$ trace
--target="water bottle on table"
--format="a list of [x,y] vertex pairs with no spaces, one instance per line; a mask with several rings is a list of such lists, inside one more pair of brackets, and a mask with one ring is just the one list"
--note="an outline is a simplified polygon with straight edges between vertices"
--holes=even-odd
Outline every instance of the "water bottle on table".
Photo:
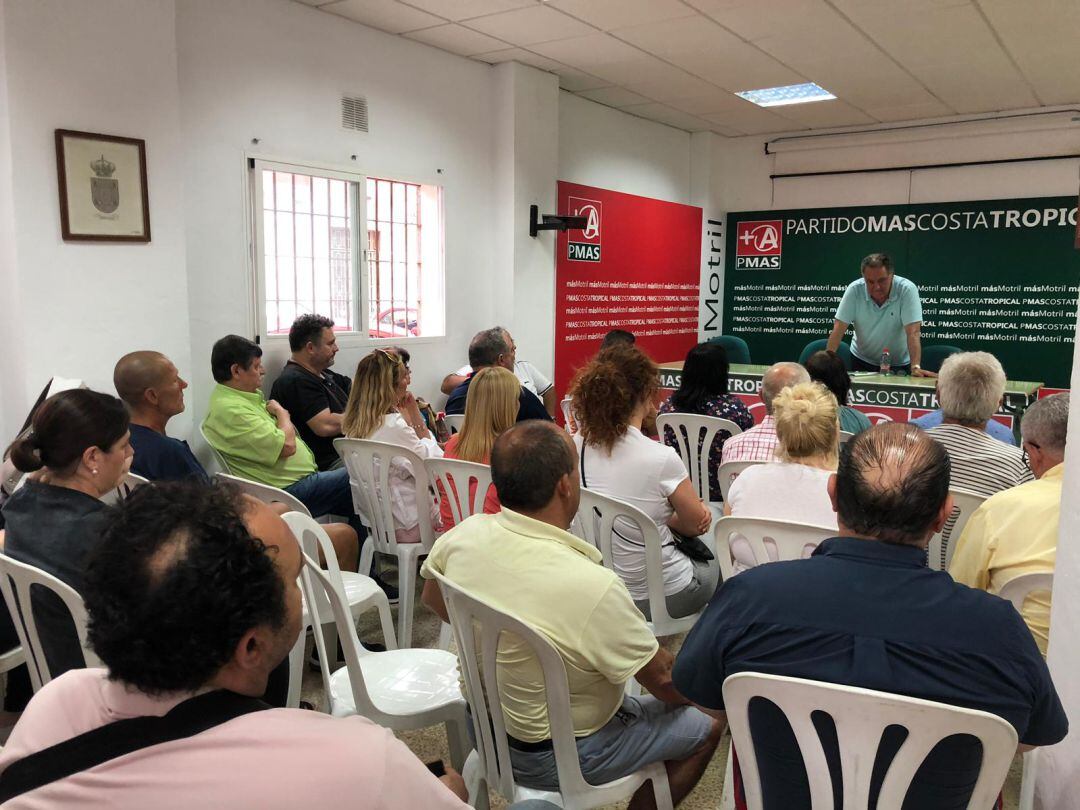
[[891,373],[891,357],[889,349],[886,347],[883,351],[880,360],[879,373],[883,375],[887,375]]

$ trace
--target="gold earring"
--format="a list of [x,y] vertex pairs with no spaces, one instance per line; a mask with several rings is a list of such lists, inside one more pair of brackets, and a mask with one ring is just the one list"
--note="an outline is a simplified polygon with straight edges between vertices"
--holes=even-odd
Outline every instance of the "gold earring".
[[97,475],[98,473],[98,469],[94,468],[96,469],[92,469],[92,473],[93,475]]

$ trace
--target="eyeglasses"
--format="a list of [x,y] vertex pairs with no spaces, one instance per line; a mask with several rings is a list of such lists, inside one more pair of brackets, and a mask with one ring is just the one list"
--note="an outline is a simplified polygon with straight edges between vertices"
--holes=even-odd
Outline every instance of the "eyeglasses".
[[1042,447],[1037,443],[1024,439],[1021,442],[1022,458],[1023,462],[1030,467],[1029,460],[1029,456],[1027,450],[1028,445],[1039,451]]

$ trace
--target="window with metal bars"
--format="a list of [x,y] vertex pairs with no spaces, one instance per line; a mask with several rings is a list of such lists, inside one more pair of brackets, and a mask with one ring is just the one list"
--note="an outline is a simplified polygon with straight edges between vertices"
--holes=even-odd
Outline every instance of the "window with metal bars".
[[[444,333],[441,209],[441,188],[403,181],[303,169],[294,166],[255,162],[253,178],[259,212],[256,218],[257,300],[265,335],[286,335],[295,317],[310,312],[327,315],[335,321],[335,331],[385,339],[440,335]],[[366,231],[366,244],[356,237]]]

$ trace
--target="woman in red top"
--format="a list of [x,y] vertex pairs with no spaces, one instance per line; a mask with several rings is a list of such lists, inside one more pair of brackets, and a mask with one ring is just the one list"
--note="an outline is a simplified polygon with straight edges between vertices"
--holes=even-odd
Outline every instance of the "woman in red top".
[[[515,424],[519,407],[520,383],[515,375],[504,367],[486,367],[475,374],[469,388],[461,431],[453,435],[444,448],[444,457],[489,465],[492,447],[499,435]],[[440,509],[444,530],[454,526],[453,515],[443,487],[439,483]],[[485,514],[498,513],[501,508],[493,485],[486,494],[483,510]],[[474,479],[470,484],[469,501],[474,496],[476,483]]]

